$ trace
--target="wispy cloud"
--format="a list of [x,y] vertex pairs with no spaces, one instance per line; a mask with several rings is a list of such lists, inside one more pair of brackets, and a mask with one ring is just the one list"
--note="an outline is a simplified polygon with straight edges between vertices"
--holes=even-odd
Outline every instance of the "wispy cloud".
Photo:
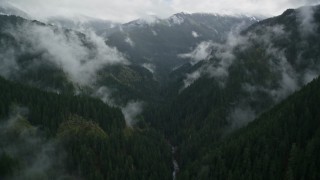
[[[262,0],[258,1],[254,0],[201,0],[197,1],[191,0],[133,0],[129,1],[125,0],[119,0],[115,1],[109,0],[84,0],[80,1],[74,0],[58,0],[54,1],[44,0],[7,0],[11,3],[31,14],[32,16],[40,18],[45,18],[49,16],[55,16],[59,15],[70,16],[76,14],[83,14],[95,17],[117,21],[124,22],[150,15],[156,15],[162,17],[167,17],[172,14],[179,12],[209,12],[229,14],[241,13],[248,14],[260,14],[270,16],[277,15],[288,8],[296,8],[303,5],[309,5],[319,3],[319,0],[276,0],[278,1]],[[237,6],[237,4],[241,4],[241,6]]]
[[221,79],[222,85],[224,80],[229,74],[228,69],[233,63],[235,56],[233,51],[235,47],[241,46],[242,48],[246,48],[248,44],[248,38],[239,34],[241,28],[237,27],[229,33],[226,42],[221,44],[212,42],[213,41],[204,42],[200,43],[192,52],[185,54],[178,55],[182,58],[191,58],[191,64],[193,65],[201,61],[209,61],[203,65],[195,71],[186,75],[184,82],[184,86],[181,90],[191,85],[191,84],[202,76],[208,76],[212,78]]
[[[238,75],[243,76],[235,84],[241,83],[241,88],[237,89],[239,93],[236,101],[230,103],[228,120],[230,120],[230,124],[234,128],[244,125],[252,120],[266,108],[279,102],[309,82],[320,74],[320,65],[318,61],[309,57],[303,57],[302,54],[311,47],[310,38],[306,38],[302,35],[309,33],[318,33],[316,32],[309,32],[309,28],[314,26],[313,17],[313,12],[308,8],[303,8],[304,12],[298,11],[298,23],[296,28],[300,29],[299,33],[303,36],[301,41],[297,42],[292,38],[292,31],[286,29],[284,25],[263,25],[257,26],[245,33],[236,33],[240,31],[230,33],[225,43],[219,44],[213,43],[209,46],[212,52],[210,59],[201,64],[200,68],[186,75],[183,88],[187,87],[195,81],[203,76],[219,83],[221,89],[233,87],[228,85],[229,78],[236,79]],[[287,43],[294,43],[302,48],[297,51],[298,56],[294,57],[288,56],[288,49]],[[279,41],[284,42],[284,44],[278,44]],[[262,68],[261,72],[256,69]],[[255,107],[251,106],[255,103]]]
[[315,33],[316,30],[318,26],[315,22],[314,15],[315,11],[313,7],[309,6],[301,8],[298,11],[298,19],[300,22],[300,30],[302,34],[302,35],[306,36]]
[[[64,167],[62,161],[64,160],[64,156],[62,152],[58,151],[58,147],[57,143],[53,139],[49,140],[42,136],[41,137],[42,133],[35,127],[31,125],[25,117],[28,113],[28,109],[24,107],[15,107],[12,111],[10,117],[1,121],[0,126],[0,155],[6,155],[15,161],[19,162],[19,168],[14,168],[12,176],[10,179],[47,179],[51,178],[56,179],[63,178],[64,174]],[[53,174],[50,172],[56,172]]]
[[143,109],[143,103],[139,101],[132,101],[128,103],[127,104],[125,107],[121,108],[125,118],[127,126],[129,127],[133,127],[138,121],[137,116],[141,114]]
[[16,73],[19,74],[19,67],[17,64],[17,59],[19,55],[34,54],[40,55],[39,59],[34,59],[32,64],[27,67],[33,68],[41,60],[52,63],[57,67],[62,69],[67,75],[70,80],[74,83],[81,86],[83,85],[88,86],[92,85],[96,79],[96,73],[105,66],[116,64],[124,64],[128,63],[124,56],[114,48],[107,46],[102,38],[97,36],[92,32],[85,32],[85,35],[81,35],[77,32],[70,31],[60,28],[47,26],[43,26],[32,23],[25,23],[14,28],[7,28],[6,33],[14,37],[16,41],[20,43],[19,48],[11,47],[7,45],[3,44],[5,54],[1,54],[1,71],[1,75],[6,76]]
[[208,60],[211,56],[212,48],[213,43],[210,41],[204,41],[197,45],[197,47],[191,52],[183,54],[179,54],[178,57],[187,59],[191,59],[191,61],[192,65],[193,65],[199,62],[204,60]]

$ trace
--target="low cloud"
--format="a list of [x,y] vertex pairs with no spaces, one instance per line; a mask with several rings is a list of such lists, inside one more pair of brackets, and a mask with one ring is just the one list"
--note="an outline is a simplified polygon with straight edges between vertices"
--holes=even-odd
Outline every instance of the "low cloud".
[[125,106],[117,104],[115,99],[112,96],[115,90],[112,90],[107,87],[103,86],[99,88],[92,94],[92,97],[98,98],[99,99],[110,106],[116,107],[120,108],[124,117],[127,127],[133,128],[135,124],[139,121],[139,117],[138,117],[143,111],[144,102],[140,101],[128,101]]
[[137,116],[141,114],[143,110],[143,102],[137,101],[129,101],[126,106],[122,108],[122,112],[125,118],[126,123],[128,127],[133,127],[137,122],[138,121]]
[[152,30],[152,34],[155,36],[158,36],[158,33],[154,30]]
[[131,46],[132,47],[136,46],[135,45],[135,44],[129,36],[127,36],[125,40],[125,42]]
[[311,82],[312,80],[316,79],[319,75],[319,73],[320,71],[311,70],[307,70],[303,75],[303,84],[307,84]]
[[[248,43],[248,38],[243,36],[239,34],[243,26],[242,24],[232,30],[228,35],[226,42],[222,44],[216,43],[211,42],[213,41],[204,42],[200,43],[192,52],[185,54],[180,54],[179,57],[184,58],[190,58],[193,65],[201,61],[208,61],[195,71],[186,75],[186,79],[184,81],[184,86],[182,90],[187,87],[202,76],[207,76],[224,81],[227,76],[228,78],[228,68],[232,65],[235,58],[234,53],[234,48],[239,46],[243,49],[247,47]],[[223,82],[220,83],[223,85]]]
[[243,105],[238,107],[237,107],[233,109],[231,113],[230,113],[228,118],[231,123],[231,127],[232,129],[236,129],[242,127],[246,125],[250,122],[254,120],[256,117],[256,113],[248,106]]
[[10,179],[48,179],[52,178],[56,179],[64,177],[63,164],[63,154],[57,155],[57,147],[55,142],[51,140],[47,140],[44,136],[42,136],[38,129],[30,124],[25,118],[28,113],[28,109],[21,107],[15,107],[12,111],[10,116],[7,120],[2,120],[0,124],[0,155],[3,156],[4,155],[19,163],[19,167],[13,167],[13,173],[10,177]]
[[289,34],[284,31],[282,26],[277,26],[271,29],[269,27],[269,33],[268,33],[261,39],[263,44],[267,47],[266,50],[266,54],[269,58],[268,61],[269,67],[272,73],[276,74],[280,74],[280,77],[278,82],[279,86],[280,87],[274,88],[270,88],[270,92],[275,102],[278,102],[294,92],[294,91],[298,89],[299,85],[298,86],[299,82],[298,74],[292,66],[288,61],[287,57],[285,55],[284,50],[277,49],[270,40],[271,36],[273,36],[277,38],[282,37],[287,38]]
[[3,42],[1,42],[2,47],[4,47],[2,51],[7,53],[1,55],[1,64],[0,71],[1,75],[7,77],[11,74],[19,74],[20,67],[17,64],[17,55],[37,55],[37,57],[32,60],[34,62],[27,68],[34,68],[42,61],[48,62],[53,64],[57,67],[62,69],[67,75],[70,80],[74,83],[81,86],[89,86],[95,83],[96,73],[105,66],[116,64],[124,64],[128,63],[124,56],[114,48],[108,47],[105,43],[103,39],[97,36],[92,32],[88,32],[84,35],[79,33],[55,27],[38,25],[33,23],[25,23],[14,28],[8,28],[6,33],[13,37],[19,45],[19,48],[9,47]]
[[191,33],[194,38],[198,38],[200,36],[197,32],[193,31],[191,32],[193,33]]
[[213,43],[210,41],[204,41],[197,45],[195,49],[191,52],[183,54],[179,54],[178,57],[182,58],[189,59],[191,60],[191,64],[194,65],[201,61],[208,60],[211,56],[211,50]]
[[185,79],[183,80],[184,84],[184,85],[180,91],[181,91],[186,88],[188,87],[201,77],[202,73],[201,75],[202,70],[199,70],[192,73],[188,74],[187,74]]
[[[255,26],[251,31],[244,34],[237,33],[238,31],[234,31],[230,33],[225,43],[221,44],[211,43],[207,46],[211,49],[210,59],[206,60],[197,70],[187,74],[184,83],[182,90],[190,85],[203,76],[210,78],[214,81],[218,82],[221,88],[225,88],[226,83],[230,77],[230,67],[236,64],[243,68],[241,71],[244,77],[242,87],[239,91],[239,99],[229,107],[230,111],[228,118],[233,128],[241,127],[254,119],[258,115],[272,105],[281,101],[310,81],[319,75],[320,70],[319,66],[314,59],[303,59],[303,55],[299,55],[294,59],[288,59],[286,46],[280,45],[276,42],[292,43],[291,36],[291,32],[285,30],[284,26],[280,25],[270,26]],[[253,61],[257,61],[255,65],[265,67],[264,75],[259,79],[253,77],[260,73],[255,69],[245,65]],[[307,47],[308,49],[307,41],[297,42],[305,46],[296,54],[302,54]],[[249,59],[248,53],[259,58],[255,58]],[[301,21],[300,27],[306,25]],[[252,103],[257,105],[257,107],[251,107]],[[309,61],[306,67],[306,61]]]
[[314,19],[315,9],[311,6],[305,6],[307,7],[303,7],[299,9],[298,10],[298,20],[300,23],[300,31],[303,36],[311,35],[315,33],[318,27],[317,23],[315,23],[315,17]]
[[[264,93],[270,96],[274,102],[278,102],[282,100],[295,91],[302,85],[299,83],[301,74],[299,74],[288,60],[285,54],[285,49],[279,49],[273,44],[272,39],[284,39],[289,38],[290,32],[285,32],[283,26],[277,26],[271,27],[263,27],[264,33],[258,37],[256,34],[250,34],[249,37],[250,42],[257,43],[264,49],[264,56],[267,56],[265,67],[271,73],[276,76],[275,79],[264,79],[260,82],[256,82],[256,84],[252,84],[245,82],[242,87],[247,92],[251,94],[260,93],[258,92]],[[248,72],[250,76],[257,72],[254,71],[256,70],[248,69]]]
[[276,65],[278,69],[278,73],[279,71],[281,73],[281,77],[279,82],[280,86],[279,88],[273,89],[271,90],[271,94],[275,101],[278,102],[294,92],[294,91],[298,89],[298,78],[296,73],[292,66],[289,64],[284,55],[281,58],[280,63]]
[[156,66],[150,63],[146,63],[142,64],[142,67],[146,68],[146,69],[152,73],[154,73],[156,69]]
[[97,89],[92,95],[92,96],[101,100],[105,103],[111,106],[116,106],[113,97],[112,99],[112,95],[114,91],[108,88],[108,87],[103,86],[98,88]]
[[[1,62],[0,69],[0,75],[4,77],[9,77],[11,76],[13,72],[19,72],[20,68],[15,59],[16,54],[14,49],[8,49],[4,50],[1,50],[0,57],[0,64]],[[0,41],[0,45],[1,47],[5,47],[8,45],[4,42]]]

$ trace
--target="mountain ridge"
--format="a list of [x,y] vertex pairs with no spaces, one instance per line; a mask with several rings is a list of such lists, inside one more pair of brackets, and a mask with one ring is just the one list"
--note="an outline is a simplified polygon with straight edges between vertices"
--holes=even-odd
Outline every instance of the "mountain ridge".
[[193,65],[184,66],[172,73],[176,80],[172,85],[169,94],[172,99],[167,103],[150,109],[144,115],[161,131],[180,149],[180,168],[184,169],[192,164],[205,152],[214,147],[215,143],[225,136],[225,131],[233,131],[238,128],[246,125],[262,113],[268,110],[291,94],[298,90],[313,79],[319,76],[320,58],[319,49],[320,27],[320,18],[318,10],[314,11],[314,23],[317,28],[312,32],[304,29],[301,22],[305,23],[297,10],[297,16],[286,16],[290,10],[282,15],[259,22],[236,34],[231,34],[225,43],[210,43],[209,57]]

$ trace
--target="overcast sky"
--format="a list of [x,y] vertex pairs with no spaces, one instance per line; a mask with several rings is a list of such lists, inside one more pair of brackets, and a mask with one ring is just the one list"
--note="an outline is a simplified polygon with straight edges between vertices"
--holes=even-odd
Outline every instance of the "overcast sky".
[[17,7],[22,9],[36,18],[42,19],[51,16],[71,16],[76,14],[80,14],[110,20],[121,22],[125,22],[149,15],[156,15],[163,18],[179,12],[186,12],[188,13],[201,12],[231,14],[244,14],[253,15],[255,14],[267,16],[271,16],[278,15],[288,8],[296,8],[300,6],[307,5],[319,4],[320,0],[0,0],[9,2]]

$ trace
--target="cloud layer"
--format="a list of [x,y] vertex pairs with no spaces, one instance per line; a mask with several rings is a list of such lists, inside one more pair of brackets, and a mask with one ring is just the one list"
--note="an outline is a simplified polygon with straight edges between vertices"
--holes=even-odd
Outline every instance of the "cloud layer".
[[128,127],[133,127],[137,122],[138,121],[137,116],[139,116],[142,112],[143,110],[142,105],[143,107],[143,103],[139,101],[130,101],[125,107],[121,108],[125,118],[126,123]]
[[[198,69],[190,73],[185,75],[184,84],[180,92],[202,77],[209,78],[219,84],[221,89],[228,91],[234,89],[234,94],[235,99],[228,104],[229,108],[229,114],[227,117],[232,128],[240,127],[253,120],[258,115],[272,105],[279,102],[306,84],[319,75],[319,61],[316,60],[317,55],[313,56],[313,54],[316,49],[309,51],[310,47],[315,45],[309,39],[318,36],[317,26],[314,19],[315,10],[309,7],[299,9],[295,14],[299,23],[296,26],[297,31],[291,30],[280,24],[272,25],[261,24],[251,29],[247,33],[242,33],[237,29],[229,34],[225,43],[203,42],[190,53],[183,56],[193,59],[196,62],[203,61]],[[288,55],[290,51],[289,46],[293,44],[300,48],[296,50],[297,55],[293,57]],[[210,52],[211,49],[211,53],[200,53],[204,56],[197,56],[200,52]],[[294,39],[294,36],[301,36],[302,39]],[[301,54],[307,54],[310,56],[304,56]],[[278,41],[284,43],[279,45]],[[201,44],[208,44],[206,47]],[[211,56],[211,59],[206,58]]]
[[[105,66],[116,64],[127,63],[127,60],[114,48],[107,46],[102,38],[97,36],[91,32],[87,32],[85,36],[77,32],[69,31],[69,32],[63,29],[37,25],[32,23],[25,23],[15,28],[8,28],[7,33],[14,37],[16,41],[20,43],[19,48],[22,54],[41,54],[40,59],[43,59],[53,64],[57,67],[61,67],[63,71],[67,74],[69,79],[74,83],[80,85],[91,85],[95,82],[97,70],[98,71]],[[6,47],[4,51],[6,53],[0,55],[1,61],[0,74],[5,77],[9,76],[10,74],[19,73],[19,67],[17,64],[17,48],[11,48],[2,43],[2,47]],[[30,68],[36,67],[40,60],[35,60],[29,67]]]
[[[259,14],[267,16],[271,16],[280,14],[283,11],[288,8],[296,8],[300,6],[320,3],[320,0],[279,0],[275,1],[265,0],[200,0],[196,1],[192,0],[129,0],[131,1],[123,0],[114,1],[110,0],[84,0],[80,1],[74,0],[58,0],[54,1],[44,0],[6,0],[35,17],[40,18],[45,18],[49,16],[55,16],[60,15],[71,16],[77,14],[81,14],[115,21],[124,22],[150,15],[156,15],[162,17],[166,17],[174,13],[181,12],[187,12],[191,13],[196,12],[211,12],[227,14],[243,13],[248,14]],[[241,6],[237,6],[237,4],[241,4]]]

